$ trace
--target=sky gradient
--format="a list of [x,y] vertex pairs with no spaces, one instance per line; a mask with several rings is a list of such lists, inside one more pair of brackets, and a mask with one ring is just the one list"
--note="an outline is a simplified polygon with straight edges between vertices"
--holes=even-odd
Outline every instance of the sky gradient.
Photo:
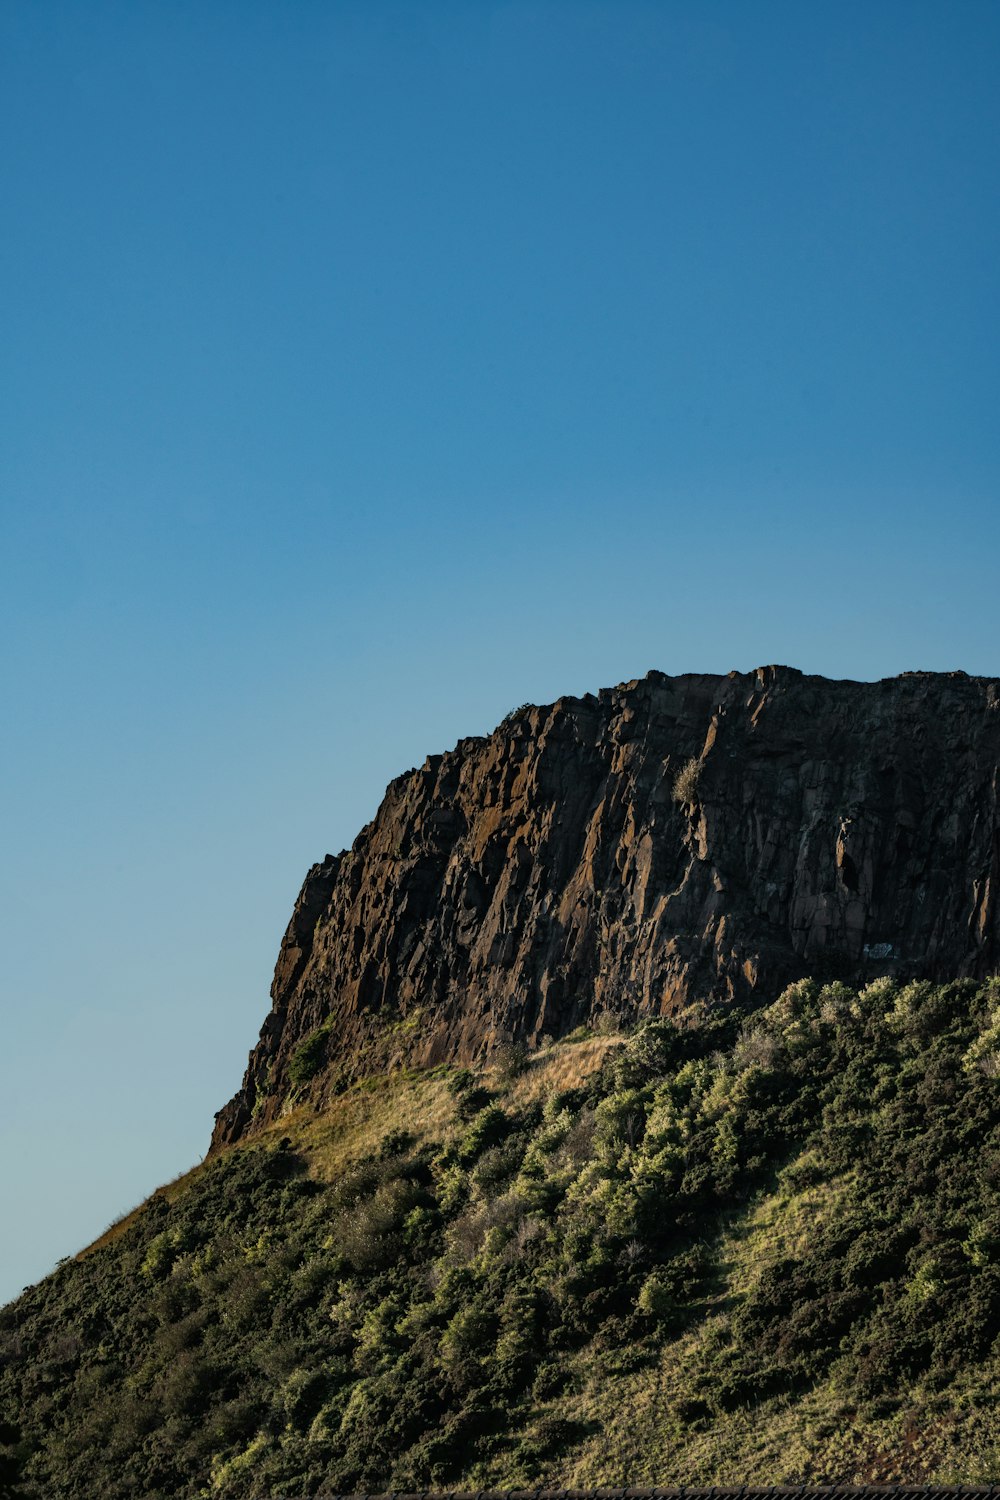
[[595,689],[648,671],[727,670],[778,661],[834,676],[873,678],[916,667],[1000,675],[998,640],[1000,9],[995,3],[712,3],[378,3],[9,1],[0,11],[0,403],[0,614],[6,730],[0,742],[2,963],[0,1299],[13,1295],[159,1184],[199,1159],[263,1020],[276,949],[306,867],[352,841],[391,777],[468,733],[487,732],[512,705]]

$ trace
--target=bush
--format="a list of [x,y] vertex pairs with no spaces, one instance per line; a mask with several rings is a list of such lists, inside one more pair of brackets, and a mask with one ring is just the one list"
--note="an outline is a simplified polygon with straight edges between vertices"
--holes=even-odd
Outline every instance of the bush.
[[492,1061],[500,1081],[508,1084],[525,1071],[528,1064],[528,1051],[522,1042],[506,1041],[496,1047],[492,1055]]
[[513,708],[506,713],[500,722],[499,728],[504,728],[509,726],[518,719],[520,715],[531,709],[535,705],[525,702]]
[[302,1040],[296,1047],[290,1057],[288,1067],[288,1077],[291,1084],[297,1088],[310,1081],[319,1071],[326,1057],[326,1040],[329,1029],[321,1027]]
[[[689,1025],[654,1020],[634,1032],[570,1089],[503,1088],[487,1096],[472,1072],[457,1073],[434,1096],[434,1124],[402,1107],[366,1122],[361,1151],[347,1142],[334,1181],[311,1171],[309,1135],[225,1153],[127,1219],[110,1243],[69,1263],[0,1313],[0,1411],[17,1412],[21,1435],[0,1430],[0,1477],[57,1500],[93,1493],[119,1500],[138,1494],[194,1500],[213,1474],[214,1492],[244,1500],[256,1494],[366,1493],[548,1480],[554,1456],[588,1435],[572,1423],[620,1397],[613,1381],[647,1361],[678,1469],[692,1472],[691,1427],[705,1437],[696,1461],[720,1473],[728,1412],[753,1405],[769,1444],[786,1403],[800,1403],[802,1472],[850,1476],[869,1420],[894,1402],[920,1432],[944,1418],[957,1472],[976,1475],[980,1454],[964,1416],[992,1410],[1000,1367],[1000,1089],[982,1065],[999,1054],[997,987],[960,984],[862,990],[802,981],[751,1019],[733,1010]],[[850,1399],[844,1455],[817,1450],[805,1401],[836,1402]],[[885,1450],[904,1478],[933,1478],[902,1442]],[[639,1451],[649,1435],[623,1407],[620,1434]],[[322,1067],[322,1028],[295,1049]]]
[[487,1149],[499,1144],[507,1134],[510,1124],[508,1117],[502,1108],[495,1104],[491,1104],[477,1114],[465,1134],[459,1146],[459,1159],[463,1165],[470,1165]]
[[657,1273],[652,1273],[642,1285],[637,1301],[638,1310],[657,1322],[666,1322],[675,1316],[676,1304],[673,1289],[665,1279]]
[[673,798],[677,803],[689,805],[694,803],[697,799],[697,794],[702,765],[701,761],[696,757],[691,757],[681,768],[675,777],[673,784]]

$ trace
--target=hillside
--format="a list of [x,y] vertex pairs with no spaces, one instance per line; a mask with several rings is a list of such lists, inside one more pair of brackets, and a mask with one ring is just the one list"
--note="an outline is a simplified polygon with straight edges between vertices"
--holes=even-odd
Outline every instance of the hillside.
[[324,859],[307,876],[277,961],[269,1013],[240,1091],[218,1116],[213,1142],[222,1147],[272,1123],[297,1098],[322,1107],[366,1068],[482,1061],[497,1046],[561,1037],[606,1015],[621,1025],[678,1011],[693,1000],[739,1005],[771,1000],[787,982],[808,975],[845,979],[986,976],[1000,969],[1000,681],[917,672],[875,683],[827,681],[781,666],[746,674],[667,676],[659,673],[589,696],[516,711],[490,737],[468,739],[392,782],[378,811],[347,852]]
[[517,710],[495,730],[397,779],[351,849],[310,870],[279,952],[269,1012],[239,1093],[219,1114],[209,1156],[0,1313],[0,1492],[14,1470],[36,1497],[248,1497],[451,1487],[1000,1479],[1000,811],[1000,682],[920,672],[878,683],[829,682],[779,667],[746,675],[650,677],[591,696]]
[[749,1018],[702,1003],[623,1035],[581,1033],[526,1056],[510,1050],[488,1071],[450,1066],[358,1080],[319,1115],[301,1106],[251,1142],[223,1152],[173,1185],[2,1313],[1,1401],[21,1427],[20,1457],[31,1492],[48,1497],[268,1496],[440,1486],[996,1478],[1000,1464],[1000,1207],[1000,984],[874,981],[862,990],[804,980]]

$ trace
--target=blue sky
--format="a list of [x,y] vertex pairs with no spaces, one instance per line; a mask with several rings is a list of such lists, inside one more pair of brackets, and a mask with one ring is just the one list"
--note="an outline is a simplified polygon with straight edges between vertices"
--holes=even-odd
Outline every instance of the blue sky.
[[994,3],[669,3],[305,3],[8,0],[0,13],[1,203],[0,681],[8,721],[0,745],[2,982],[0,1296],[13,1294],[202,1152],[263,1019],[276,948],[306,866],[351,841],[393,775],[497,721],[508,708],[661,670],[730,670],[778,660],[831,675],[872,678],[915,667],[997,674],[998,350],[1000,11]]

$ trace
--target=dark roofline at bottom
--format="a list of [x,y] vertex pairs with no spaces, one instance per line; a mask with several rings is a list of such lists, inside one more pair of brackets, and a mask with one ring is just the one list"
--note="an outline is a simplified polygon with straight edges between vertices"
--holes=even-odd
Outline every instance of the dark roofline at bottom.
[[[612,1487],[589,1489],[545,1489],[453,1491],[386,1492],[380,1494],[320,1495],[316,1500],[869,1500],[949,1500],[1000,1500],[1000,1485],[949,1485],[885,1484],[842,1485],[790,1484],[771,1486],[752,1485],[656,1487],[652,1488]],[[288,1497],[273,1496],[270,1500],[292,1500]]]

